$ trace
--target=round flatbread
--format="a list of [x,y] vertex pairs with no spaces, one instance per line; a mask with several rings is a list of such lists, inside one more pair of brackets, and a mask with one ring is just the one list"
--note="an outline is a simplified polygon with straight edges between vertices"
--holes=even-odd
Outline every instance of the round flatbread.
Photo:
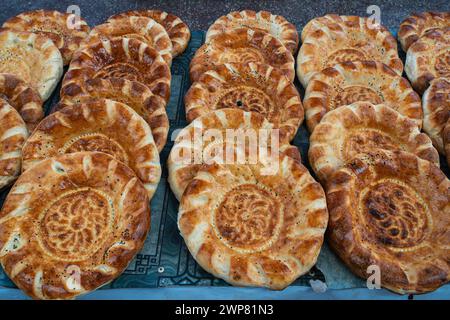
[[358,101],[366,101],[375,104],[385,103],[390,107],[413,120],[421,129],[423,114],[420,97],[412,88],[408,81],[395,73],[392,69],[380,62],[370,61],[356,61],[352,62],[344,62],[325,69],[315,75],[309,82],[305,92],[304,104],[307,124],[309,131],[312,132],[326,113],[341,106],[351,104]]
[[134,170],[146,189],[150,199],[153,195],[159,182],[161,174],[161,169],[159,161],[159,154],[155,144],[148,124],[133,110],[124,104],[106,99],[100,99],[88,103],[67,107],[46,117],[38,126],[29,138],[23,148],[23,169],[27,170],[46,159],[61,154],[83,151],[97,151],[106,153],[111,155]]
[[101,40],[118,38],[123,37],[135,39],[142,41],[159,52],[166,63],[170,66],[172,62],[172,43],[164,27],[151,18],[131,16],[127,17],[116,18],[93,28],[89,35],[82,43],[81,47],[91,45]]
[[294,64],[294,60],[291,54],[278,39],[263,31],[242,28],[230,31],[216,36],[197,50],[190,64],[190,77],[192,82],[197,81],[203,73],[214,68],[220,64],[231,63],[244,63],[254,62],[263,64],[267,64],[282,71],[292,82],[295,76]]
[[386,28],[378,24],[372,24],[368,18],[353,16],[336,16],[333,27],[323,24],[319,24],[320,28],[309,33],[305,38],[297,56],[297,75],[300,81],[305,88],[314,74],[337,63],[348,61],[359,61],[370,60],[382,62],[391,68],[400,76],[403,71],[403,64],[398,55],[396,40]]
[[166,143],[169,129],[169,120],[166,111],[166,101],[159,96],[152,93],[152,91],[140,82],[119,78],[113,78],[103,79],[97,78],[95,79],[87,80],[81,88],[83,90],[72,95],[70,90],[66,90],[64,95],[59,104],[55,106],[54,111],[58,111],[67,106],[76,104],[85,103],[98,99],[105,98],[123,103],[130,107],[140,115],[149,125],[158,151],[162,150]]
[[40,120],[44,117],[43,102],[38,92],[25,82],[13,74],[0,73],[0,97],[5,100],[18,111],[30,130],[34,128]]
[[234,29],[246,28],[263,31],[269,33],[276,38],[293,54],[296,52],[299,44],[299,37],[295,26],[287,21],[284,17],[270,13],[272,12],[264,11],[256,12],[252,10],[245,10],[241,11],[234,11],[217,19],[209,28],[206,34],[206,43],[216,36]]
[[237,108],[247,111],[257,112],[264,116],[287,136],[289,140],[293,139],[304,118],[304,112],[299,93],[292,82],[280,71],[268,65],[252,63],[245,64],[226,64],[217,66],[214,70],[207,71],[192,85],[185,96],[186,120],[191,121],[214,110],[225,108]]
[[406,58],[405,67],[405,71],[415,90],[422,94],[427,88],[431,80],[438,77],[450,78],[450,27],[439,29],[434,29],[427,32],[418,40],[409,47]]
[[27,83],[32,87],[39,92],[40,97],[45,100],[49,97],[57,85],[63,73],[63,62],[61,54],[58,49],[49,38],[37,34],[26,32],[20,32],[4,29],[0,29],[0,73],[8,73],[13,74]]
[[20,174],[21,170],[22,156],[22,148],[28,136],[28,131],[25,123],[18,112],[4,100],[0,98],[0,190],[14,182]]
[[437,166],[410,153],[397,151],[392,152],[379,150],[372,153],[360,155],[334,174],[327,185],[327,201],[330,217],[328,228],[329,242],[334,250],[355,274],[365,279],[373,273],[374,267],[378,268],[382,286],[397,293],[422,293],[434,290],[450,280],[450,267],[448,261],[450,250],[450,182]]
[[306,168],[298,162],[285,155],[278,154],[274,157],[267,157],[267,163],[278,163],[279,167],[268,175],[263,164],[222,165],[214,164],[202,169],[189,184],[181,199],[178,217],[178,226],[190,252],[203,269],[233,285],[266,287],[279,290],[285,288],[297,278],[307,272],[316,262],[322,244],[328,218],[327,208],[323,189],[311,176]]
[[64,13],[52,10],[35,10],[22,13],[6,21],[2,27],[19,31],[23,31],[36,33],[51,39],[60,51],[65,65],[69,64],[72,58],[74,52],[78,49],[81,42],[89,33],[90,28],[84,19],[74,14]]
[[312,168],[320,180],[325,183],[331,175],[360,153],[365,153],[380,149],[389,150],[400,150],[412,153],[439,166],[439,155],[428,136],[420,131],[416,125],[411,120],[385,105],[376,105],[366,102],[356,102],[356,103],[338,108],[326,114],[322,120],[317,126],[310,137],[309,160]]
[[[261,115],[254,112],[246,112],[239,109],[230,108],[217,110],[198,118],[179,132],[169,155],[167,162],[169,174],[168,180],[172,190],[179,201],[186,187],[194,177],[204,163],[221,162],[228,162],[226,152],[230,151],[233,158],[235,146],[248,146],[257,148],[266,146],[275,152],[281,152],[300,162],[300,154],[297,147],[290,145],[288,140],[282,137],[278,131],[274,131],[274,126]],[[254,160],[249,155],[248,160]]]
[[443,131],[442,135],[443,139],[444,149],[448,166],[450,167],[450,119],[448,119]]
[[183,53],[187,47],[190,39],[191,35],[189,28],[180,18],[170,13],[158,10],[132,10],[111,16],[107,21],[113,21],[118,18],[119,19],[123,17],[138,16],[151,18],[163,26],[166,30],[171,40],[172,44],[172,56],[175,57]]
[[410,46],[420,38],[423,34],[432,29],[446,27],[450,27],[450,12],[423,12],[421,13],[414,13],[405,19],[400,25],[398,33],[398,37],[404,51],[407,52]]
[[44,160],[29,170],[22,174],[7,197],[0,213],[0,261],[3,268],[13,282],[28,295],[36,299],[69,299],[94,290],[118,277],[137,253],[141,250],[150,227],[150,210],[148,198],[145,188],[130,168],[108,155],[100,152],[78,152]]
[[92,45],[81,49],[77,53],[72,62],[63,80],[60,96],[64,97],[69,90],[68,95],[83,91],[82,87],[87,80],[98,78],[122,78],[140,82],[145,85],[155,94],[159,95],[167,102],[170,97],[170,85],[171,77],[170,68],[157,51],[146,44],[136,39],[120,38],[109,40],[103,40]]
[[445,125],[450,117],[450,79],[442,78],[436,78],[430,82],[430,85],[423,95],[423,111],[424,115],[423,128],[425,132],[429,135],[435,146],[440,153],[445,154],[442,133]]

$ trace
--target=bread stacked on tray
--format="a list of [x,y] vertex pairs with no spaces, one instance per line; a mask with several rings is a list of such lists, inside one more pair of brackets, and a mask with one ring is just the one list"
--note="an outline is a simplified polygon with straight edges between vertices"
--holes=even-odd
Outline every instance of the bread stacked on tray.
[[[166,108],[170,95],[170,67],[173,57],[183,52],[191,36],[186,24],[173,15],[157,10],[131,11],[111,17],[108,21],[90,30],[86,23],[78,17],[53,11],[38,10],[21,14],[6,21],[0,32],[0,108],[2,188],[11,183],[22,173],[7,196],[0,214],[0,263],[15,284],[34,299],[67,299],[89,292],[111,281],[121,274],[133,257],[142,247],[150,227],[150,201],[156,191],[161,175],[159,153],[166,143],[169,127]],[[62,75],[64,64],[69,66],[63,80],[60,95],[61,101],[51,109],[55,111],[43,119],[42,104],[51,94]]]
[[[421,34],[434,23],[441,25],[450,23],[448,14],[421,14],[406,20],[400,28],[399,35],[402,46],[409,47],[406,63],[406,71],[413,85],[401,76],[403,65],[398,56],[396,40],[386,28],[369,19],[351,16],[340,16],[332,14],[310,20],[302,31],[302,43],[297,60],[297,74],[306,90],[304,102],[307,126],[311,134],[308,154],[311,167],[326,190],[330,219],[327,232],[330,245],[355,274],[364,278],[370,277],[370,266],[379,268],[382,286],[398,293],[422,293],[436,289],[450,280],[450,181],[440,169],[439,155],[433,144],[444,150],[442,133],[449,114],[449,86],[445,79],[434,79],[423,99],[423,110],[420,97],[414,90],[421,92],[423,84],[440,74],[449,74],[448,56],[449,52],[447,26]],[[419,70],[434,70],[429,74],[410,74]],[[420,132],[422,126],[427,132],[432,132],[431,138]]]

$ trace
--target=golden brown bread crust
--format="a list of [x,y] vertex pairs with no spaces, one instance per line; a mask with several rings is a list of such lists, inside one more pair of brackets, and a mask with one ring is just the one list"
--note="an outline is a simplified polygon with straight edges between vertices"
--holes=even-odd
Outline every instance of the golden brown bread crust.
[[424,131],[429,135],[435,146],[440,153],[445,154],[442,133],[445,125],[450,117],[450,79],[442,78],[436,78],[430,82],[430,85],[424,93],[422,98],[423,102],[424,119],[423,126]]
[[22,148],[28,136],[28,131],[26,125],[18,112],[6,101],[0,98],[0,177],[0,189],[11,184],[20,175],[22,159]]
[[450,26],[450,12],[434,12],[430,12],[414,13],[407,17],[400,25],[398,32],[398,37],[404,51],[407,52],[410,46],[415,42],[426,32],[432,29],[446,27]]
[[30,130],[31,131],[44,116],[43,106],[43,102],[38,92],[18,77],[12,74],[0,73],[0,97],[6,101],[18,111]]
[[83,91],[82,87],[87,80],[97,78],[122,78],[140,82],[147,86],[153,93],[160,96],[167,102],[170,97],[170,83],[171,79],[170,68],[155,49],[150,47],[145,43],[135,39],[120,38],[111,40],[103,40],[90,46],[80,49],[75,56],[67,72],[64,77],[61,90],[61,96],[68,95],[73,95]]
[[280,70],[288,77],[290,81],[294,80],[295,74],[293,57],[278,39],[263,31],[240,28],[216,36],[197,50],[190,64],[190,76],[191,82],[197,81],[203,73],[214,68],[220,64],[231,63],[245,63],[254,62],[269,65]]
[[241,11],[233,11],[217,19],[209,28],[206,34],[206,38],[205,42],[209,42],[213,37],[234,29],[245,28],[267,32],[278,39],[292,54],[295,54],[297,50],[299,42],[298,34],[295,26],[287,21],[284,17],[270,13],[272,12],[264,11],[256,12],[252,10],[245,10]]
[[310,137],[309,161],[313,170],[322,182],[326,182],[333,173],[342,167],[360,153],[367,153],[378,149],[391,150],[403,150],[414,154],[439,166],[439,155],[428,136],[420,132],[415,123],[384,104],[374,105],[367,102],[357,102],[350,105],[343,106],[327,113]]
[[150,18],[154,20],[163,26],[166,30],[172,42],[172,56],[175,57],[183,53],[188,45],[191,35],[189,28],[180,18],[170,13],[158,10],[132,10],[111,16],[107,21],[112,21],[117,18],[127,17],[134,16],[146,17]]
[[383,62],[391,68],[400,76],[403,71],[403,64],[398,55],[396,39],[391,34],[384,26],[372,24],[370,19],[356,16],[342,16],[332,15],[327,18],[333,21],[333,24],[326,24],[318,23],[317,28],[311,25],[312,30],[308,32],[299,51],[297,58],[297,77],[305,88],[313,75],[318,72],[337,63],[348,61],[356,61],[371,60]]
[[306,25],[303,28],[301,34],[301,39],[303,43],[307,36],[315,31],[324,27],[325,26],[331,30],[342,31],[342,24],[345,24],[345,21],[342,19],[346,19],[346,16],[340,16],[336,14],[326,14],[326,15],[314,18],[308,21]]
[[90,29],[85,20],[72,14],[59,12],[52,10],[35,10],[22,13],[16,16],[11,18],[4,23],[3,27],[19,31],[23,31],[36,33],[51,39],[60,51],[63,57],[64,65],[68,65],[72,58],[74,52],[78,49],[81,42],[89,33]]
[[443,139],[444,149],[448,166],[450,167],[450,119],[448,119],[443,131],[442,135]]
[[159,52],[168,65],[170,66],[172,62],[172,43],[164,27],[151,18],[131,16],[130,17],[124,16],[125,17],[116,18],[93,28],[88,37],[82,42],[81,47],[91,45],[103,39],[112,39],[120,37],[132,38],[142,41]]
[[134,170],[146,189],[150,199],[155,191],[160,179],[161,171],[159,160],[159,154],[148,125],[134,110],[124,104],[106,99],[98,99],[84,104],[69,106],[48,116],[40,123],[27,141],[23,148],[23,169],[27,170],[47,158],[53,157],[59,154],[70,153],[81,151],[96,151],[108,153]]
[[139,82],[120,78],[113,78],[103,79],[97,78],[88,80],[80,88],[82,91],[71,94],[70,90],[66,90],[59,104],[56,104],[53,111],[58,111],[69,105],[84,103],[101,98],[105,98],[123,103],[130,107],[146,120],[150,126],[155,143],[160,152],[166,143],[169,129],[169,120],[165,109],[166,105],[166,101],[158,95],[153,94],[149,88]]
[[188,186],[181,199],[178,217],[178,226],[190,252],[203,269],[234,285],[266,287],[272,289],[280,290],[292,283],[295,279],[308,271],[315,263],[323,241],[323,237],[327,224],[328,216],[324,192],[320,184],[315,181],[303,165],[287,156],[279,154],[266,159],[269,163],[279,162],[279,168],[270,174],[265,173],[261,164],[254,165],[246,164],[237,165],[225,164],[213,164],[202,168]]
[[418,40],[409,47],[406,58],[405,67],[405,71],[415,90],[422,94],[427,88],[431,80],[438,77],[450,78],[450,27],[447,27],[439,29],[432,29],[427,32]]
[[[179,132],[169,155],[167,162],[169,174],[168,180],[172,190],[179,201],[186,187],[195,176],[197,172],[206,161],[211,160],[212,156],[216,150],[239,144],[238,138],[244,139],[251,136],[251,130],[256,134],[256,140],[247,140],[252,141],[259,146],[265,143],[273,147],[271,133],[275,126],[257,112],[246,112],[242,110],[233,108],[227,108],[218,110],[212,112],[195,120]],[[297,147],[289,144],[289,140],[279,135],[278,145],[279,151],[289,156],[299,162],[301,162],[301,157]],[[220,132],[221,136],[218,140],[212,140],[211,134]],[[227,134],[227,129],[238,136],[236,138]],[[265,139],[260,133],[265,131],[268,135]],[[252,142],[245,142],[247,145]]]
[[282,72],[268,65],[251,62],[247,64],[224,64],[206,72],[192,85],[185,96],[186,117],[189,122],[214,110],[225,108],[236,108],[259,113],[265,117],[286,135],[289,140],[293,139],[304,118],[303,108],[299,94],[296,88]]
[[148,197],[144,187],[132,170],[109,155],[97,152],[81,152],[58,156],[44,161],[22,174],[7,197],[0,213],[0,261],[5,271],[13,282],[28,295],[36,299],[69,299],[93,290],[111,281],[120,275],[143,245],[150,226],[150,210]]
[[434,290],[450,280],[449,260],[450,248],[450,182],[437,166],[410,153],[396,151],[392,152],[379,150],[368,154],[362,154],[334,174],[327,185],[327,201],[330,217],[328,228],[328,239],[334,250],[355,274],[363,278],[368,278],[367,268],[372,265],[380,267],[381,286],[398,293],[422,293]]
[[384,103],[404,115],[415,121],[417,125],[421,128],[423,115],[420,97],[412,88],[408,81],[395,73],[395,72],[383,63],[374,61],[355,61],[353,62],[347,61],[325,69],[315,75],[310,81],[306,89],[304,103],[307,126],[311,133],[326,113],[341,106],[350,104],[359,101],[366,101],[375,104]]
[[49,38],[34,33],[14,31],[7,29],[0,29],[0,73],[9,73],[17,76],[39,92],[40,97],[45,100],[50,96],[61,78],[63,71],[63,62],[61,54],[58,49]]

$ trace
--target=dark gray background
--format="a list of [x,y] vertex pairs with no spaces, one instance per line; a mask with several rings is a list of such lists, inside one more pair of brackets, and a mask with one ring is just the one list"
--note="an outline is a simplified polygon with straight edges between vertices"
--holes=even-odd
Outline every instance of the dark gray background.
[[250,0],[231,1],[223,0],[184,0],[180,1],[158,0],[56,0],[37,0],[31,1],[9,0],[1,0],[0,22],[2,23],[10,17],[24,11],[43,8],[65,11],[69,5],[78,5],[81,10],[81,14],[91,26],[102,22],[111,15],[126,10],[144,8],[156,8],[174,13],[184,20],[192,30],[206,30],[213,21],[220,16],[234,10],[250,9],[257,10],[267,10],[285,17],[300,30],[305,25],[307,21],[315,17],[330,13],[358,15],[367,15],[366,10],[369,5],[378,5],[381,10],[381,22],[391,30],[396,30],[401,21],[413,11],[442,10],[450,11],[450,0],[430,0],[426,1],[412,0],[387,0],[383,1],[377,0],[344,1],[330,0],[323,1],[319,0],[303,0],[297,1],[279,0],[264,1]]

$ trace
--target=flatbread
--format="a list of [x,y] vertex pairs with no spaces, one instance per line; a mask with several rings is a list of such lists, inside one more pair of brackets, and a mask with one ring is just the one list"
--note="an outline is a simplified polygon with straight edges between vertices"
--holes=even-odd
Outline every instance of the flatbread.
[[355,61],[353,62],[347,61],[325,69],[318,73],[312,78],[307,87],[305,93],[304,104],[308,129],[311,133],[326,113],[341,106],[351,104],[358,101],[366,101],[375,104],[385,103],[390,107],[413,120],[421,129],[423,115],[420,97],[412,88],[408,81],[395,73],[392,69],[380,62],[370,61]]
[[407,52],[410,46],[420,38],[423,34],[432,29],[436,28],[449,27],[450,25],[450,12],[424,12],[420,13],[414,13],[407,17],[400,25],[398,33],[398,37],[404,51]]
[[[194,177],[204,163],[229,162],[225,152],[230,152],[233,160],[236,153],[233,148],[252,145],[254,147],[274,146],[271,150],[277,149],[300,162],[301,158],[298,149],[294,146],[290,145],[288,140],[279,135],[277,140],[272,141],[272,133],[274,126],[261,115],[254,112],[246,112],[242,110],[233,108],[225,108],[210,113],[195,120],[179,132],[169,155],[167,162],[169,174],[168,180],[171,188],[179,201],[186,187]],[[249,156],[244,156],[243,160],[254,160]],[[223,155],[218,160],[214,157]]]
[[69,91],[68,95],[83,91],[82,87],[87,80],[98,78],[121,78],[140,82],[145,85],[155,94],[160,95],[167,102],[170,97],[170,85],[171,77],[170,68],[157,51],[143,42],[135,39],[121,38],[122,39],[103,40],[92,45],[81,49],[77,53],[64,77],[60,95],[65,96],[67,91]]
[[420,131],[416,125],[410,120],[384,104],[374,105],[368,102],[357,102],[350,105],[340,107],[327,113],[310,137],[309,161],[313,170],[322,182],[327,181],[333,173],[342,167],[360,153],[367,153],[378,149],[391,150],[400,150],[412,153],[439,166],[439,155],[428,136]]
[[15,181],[20,174],[21,170],[22,156],[22,148],[28,136],[28,131],[25,123],[18,112],[4,100],[0,98],[0,177],[0,189],[2,189]]
[[329,29],[337,31],[342,31],[342,26],[340,25],[345,24],[344,18],[346,20],[349,18],[346,16],[340,16],[336,14],[326,14],[326,15],[314,18],[308,21],[306,25],[303,28],[301,34],[301,41],[304,42],[307,36],[315,31],[324,28],[322,27],[326,27]]
[[245,63],[254,62],[263,64],[267,64],[282,71],[292,82],[295,76],[294,64],[294,60],[291,54],[278,39],[263,31],[240,28],[216,36],[197,50],[190,64],[190,76],[191,82],[197,81],[203,73],[216,67],[221,64],[230,63]]
[[150,199],[153,195],[160,180],[161,170],[158,151],[155,144],[148,124],[132,109],[124,104],[106,99],[99,99],[88,103],[71,106],[65,108],[46,117],[38,126],[29,138],[23,148],[23,169],[27,170],[46,159],[61,154],[83,151],[96,151],[108,153],[135,171],[138,178],[142,181]]
[[268,175],[262,164],[252,165],[214,164],[202,169],[191,182],[182,196],[178,216],[178,227],[191,254],[203,269],[233,285],[265,287],[280,290],[292,283],[295,279],[309,271],[316,262],[323,240],[328,218],[326,203],[323,189],[312,177],[303,165],[287,156],[278,154],[273,158],[267,158],[268,162],[279,163],[278,169]]
[[285,134],[289,140],[293,139],[304,118],[304,112],[299,93],[292,82],[280,71],[268,65],[252,63],[246,64],[226,64],[217,66],[214,70],[206,71],[191,87],[185,96],[186,120],[191,121],[214,110],[225,108],[237,108],[247,111],[257,112],[264,116]]
[[18,111],[30,130],[31,131],[44,116],[43,102],[38,92],[28,84],[13,74],[0,73],[0,98],[5,100]]
[[377,269],[381,279],[381,286],[398,293],[425,293],[436,289],[450,280],[450,267],[448,261],[450,250],[450,182],[437,166],[410,153],[395,151],[378,151],[360,155],[343,168],[336,172],[327,185],[327,201],[330,217],[327,231],[329,236],[328,240],[334,250],[354,273],[363,278],[369,278]]
[[106,23],[94,27],[87,38],[83,42],[81,46],[91,45],[103,39],[113,39],[119,37],[125,37],[139,40],[154,48],[159,52],[166,63],[170,66],[172,62],[172,43],[164,27],[151,18],[131,16],[130,17],[124,16],[125,17],[116,18]]
[[450,78],[450,27],[439,29],[434,29],[427,32],[418,40],[409,47],[406,58],[405,67],[405,71],[415,90],[422,94],[427,88],[431,80],[438,77]]
[[57,85],[63,73],[63,62],[61,54],[58,49],[49,38],[34,33],[13,31],[5,29],[0,29],[0,73],[9,73],[17,76],[39,92],[41,98],[45,100],[49,97]]
[[434,145],[440,153],[445,154],[442,133],[445,125],[450,117],[450,79],[442,78],[436,78],[430,82],[430,85],[423,95],[423,108],[424,114],[423,129],[430,137]]
[[191,35],[189,28],[180,18],[170,13],[158,10],[132,10],[111,16],[107,21],[111,21],[117,18],[136,16],[147,17],[153,19],[163,26],[166,30],[172,42],[172,56],[175,57],[183,53],[187,47],[190,39]]
[[448,119],[443,131],[442,138],[443,136],[444,149],[448,166],[450,167],[450,119]]
[[59,104],[55,105],[54,111],[60,110],[67,106],[87,102],[101,98],[105,98],[123,103],[130,107],[140,115],[149,125],[158,151],[162,150],[166,143],[169,129],[169,120],[166,111],[166,101],[161,97],[152,93],[152,91],[140,82],[119,78],[113,78],[103,79],[98,78],[87,80],[81,88],[81,92],[77,91],[72,95],[69,89],[65,90],[65,94],[62,98]]
[[256,12],[252,10],[244,10],[242,11],[233,11],[217,19],[209,28],[206,34],[206,38],[205,42],[209,42],[213,37],[232,30],[242,28],[246,28],[263,31],[269,33],[280,41],[292,54],[296,53],[299,43],[299,37],[295,26],[287,21],[283,16],[275,15],[267,11],[262,11]]
[[94,290],[118,277],[137,253],[141,250],[150,227],[150,210],[148,198],[145,188],[131,169],[107,154],[96,152],[78,152],[44,160],[34,167],[22,174],[7,197],[0,213],[0,261],[5,272],[14,283],[28,295],[36,299],[69,299]]
[[392,35],[385,27],[378,24],[372,24],[368,18],[353,16],[333,16],[328,18],[334,20],[334,25],[330,26],[323,24],[319,24],[320,28],[307,34],[299,51],[297,58],[297,75],[300,81],[305,88],[314,74],[337,63],[348,61],[355,61],[372,60],[382,62],[391,68],[400,76],[403,71],[403,64],[398,55],[396,39]]
[[78,50],[80,43],[89,33],[90,28],[84,19],[74,14],[64,13],[52,10],[35,10],[22,13],[16,16],[11,18],[4,23],[3,27],[19,31],[23,31],[36,33],[51,39],[60,51],[65,65],[69,64],[75,51]]

